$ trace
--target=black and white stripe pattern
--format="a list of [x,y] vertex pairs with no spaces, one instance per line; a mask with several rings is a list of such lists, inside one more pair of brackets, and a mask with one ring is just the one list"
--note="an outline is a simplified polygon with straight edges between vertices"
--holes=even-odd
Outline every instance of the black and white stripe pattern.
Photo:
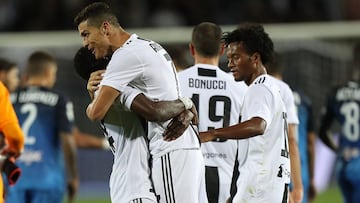
[[162,171],[164,187],[164,191],[166,203],[175,203],[174,187],[173,182],[171,165],[170,158],[170,154],[168,153],[164,155],[161,158]]
[[264,83],[266,78],[265,77],[261,77],[255,81],[254,84],[260,84]]
[[142,203],[142,199],[140,198],[132,200],[132,203]]

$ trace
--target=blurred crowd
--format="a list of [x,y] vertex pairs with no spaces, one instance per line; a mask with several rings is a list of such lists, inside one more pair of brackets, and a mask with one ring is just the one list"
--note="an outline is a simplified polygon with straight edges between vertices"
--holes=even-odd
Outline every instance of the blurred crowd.
[[[106,0],[118,14],[121,25],[128,28],[141,27],[174,26],[191,26],[199,23],[203,21],[211,21],[215,23],[224,25],[229,24],[237,24],[241,22],[247,22],[272,23],[322,21],[360,20],[360,1],[356,0],[193,0],[189,1],[175,0]],[[69,30],[75,29],[73,22],[74,15],[85,5],[92,1],[86,0],[0,0],[0,31]]]

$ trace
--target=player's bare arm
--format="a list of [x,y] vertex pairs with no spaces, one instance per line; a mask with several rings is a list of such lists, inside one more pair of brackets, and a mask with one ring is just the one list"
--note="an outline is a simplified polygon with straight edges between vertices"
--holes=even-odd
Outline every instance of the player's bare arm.
[[310,201],[314,200],[316,196],[317,193],[315,183],[314,177],[315,159],[315,149],[316,135],[314,131],[308,133],[308,137],[307,141],[308,147],[309,168],[310,182],[308,192],[308,197]]
[[298,145],[295,135],[297,130],[297,125],[295,124],[289,124],[288,127],[288,133],[289,149],[291,160],[290,158],[291,166],[291,174],[292,174],[291,178],[293,186],[291,193],[291,196],[294,202],[295,203],[301,203],[301,202],[303,198],[303,185],[301,177],[301,173],[300,158],[299,154]]
[[200,132],[200,139],[202,143],[210,141],[215,139],[216,138],[237,139],[244,139],[264,134],[265,129],[267,124],[266,121],[261,118],[257,117],[254,117],[247,121],[242,122],[238,124],[231,126],[225,128],[215,129],[205,132]]
[[329,147],[329,148],[335,152],[337,152],[338,148],[338,147],[334,142],[332,138],[331,133],[329,130],[331,126],[333,121],[333,117],[327,112],[324,116],[321,122],[319,134],[320,139],[322,140],[325,145]]
[[65,133],[61,133],[61,139],[63,147],[64,155],[68,177],[67,187],[68,191],[68,200],[70,203],[74,201],[79,185],[79,181],[76,162],[76,146],[75,142],[74,137],[69,134]]
[[[184,104],[182,100],[166,101],[153,101],[148,98],[143,94],[138,94],[131,105],[131,110],[139,114],[149,121],[166,121],[177,116],[183,112],[186,114],[185,118],[191,117],[192,123],[197,123],[197,113],[196,108],[192,106],[187,112]],[[96,98],[93,93],[99,89],[99,84],[102,79],[102,75],[106,70],[100,70],[92,73],[91,74],[87,84],[87,88],[90,95],[93,99],[92,103],[88,107],[87,111],[88,115],[91,120],[101,120],[109,109],[111,105],[120,94],[119,90],[106,86],[102,86]],[[181,119],[181,121],[187,121],[185,120]],[[188,122],[187,126],[190,124]]]

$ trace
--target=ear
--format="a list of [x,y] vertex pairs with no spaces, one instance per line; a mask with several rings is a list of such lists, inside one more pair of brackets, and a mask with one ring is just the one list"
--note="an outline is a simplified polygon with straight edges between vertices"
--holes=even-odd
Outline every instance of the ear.
[[252,61],[257,63],[261,61],[261,57],[259,53],[257,52],[255,52],[251,57],[251,59]]
[[100,32],[104,35],[108,35],[110,31],[111,27],[110,23],[108,21],[104,21],[101,26],[100,28]]
[[220,48],[219,55],[222,56],[224,54],[225,50],[225,44],[223,43],[220,44]]
[[189,49],[192,56],[195,56],[195,48],[193,44],[191,43],[189,43]]

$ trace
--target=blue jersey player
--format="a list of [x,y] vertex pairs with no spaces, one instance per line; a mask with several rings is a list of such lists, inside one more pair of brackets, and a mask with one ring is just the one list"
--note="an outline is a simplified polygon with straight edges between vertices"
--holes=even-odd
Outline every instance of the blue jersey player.
[[314,199],[316,192],[314,181],[314,148],[316,135],[315,132],[314,125],[312,108],[310,99],[300,91],[293,91],[299,121],[298,130],[298,143],[299,151],[301,166],[301,175],[304,191],[302,203],[307,203]]
[[25,87],[21,88],[12,94],[11,98],[17,115],[23,131],[25,135],[25,145],[23,154],[19,157],[17,164],[21,168],[23,173],[17,184],[9,189],[6,201],[16,203],[40,203],[44,202],[59,203],[63,202],[65,188],[68,188],[70,202],[72,201],[78,186],[78,180],[75,161],[75,143],[71,134],[72,130],[73,116],[72,104],[67,101],[65,97],[51,89],[56,81],[56,76],[57,66],[54,58],[46,52],[35,52],[29,57],[25,73],[27,79]]
[[[328,97],[326,108],[326,111],[322,119],[319,136],[324,143],[338,154],[338,163],[337,172],[338,182],[343,195],[343,197],[346,203],[356,203],[360,202],[360,124],[360,95],[359,70],[355,67],[360,67],[360,63],[358,63],[360,51],[360,46],[356,45],[354,52],[354,69],[351,80],[344,84],[333,89]],[[329,135],[328,130],[329,130],[334,119],[336,119],[342,128],[340,135],[338,144],[335,144]]]

